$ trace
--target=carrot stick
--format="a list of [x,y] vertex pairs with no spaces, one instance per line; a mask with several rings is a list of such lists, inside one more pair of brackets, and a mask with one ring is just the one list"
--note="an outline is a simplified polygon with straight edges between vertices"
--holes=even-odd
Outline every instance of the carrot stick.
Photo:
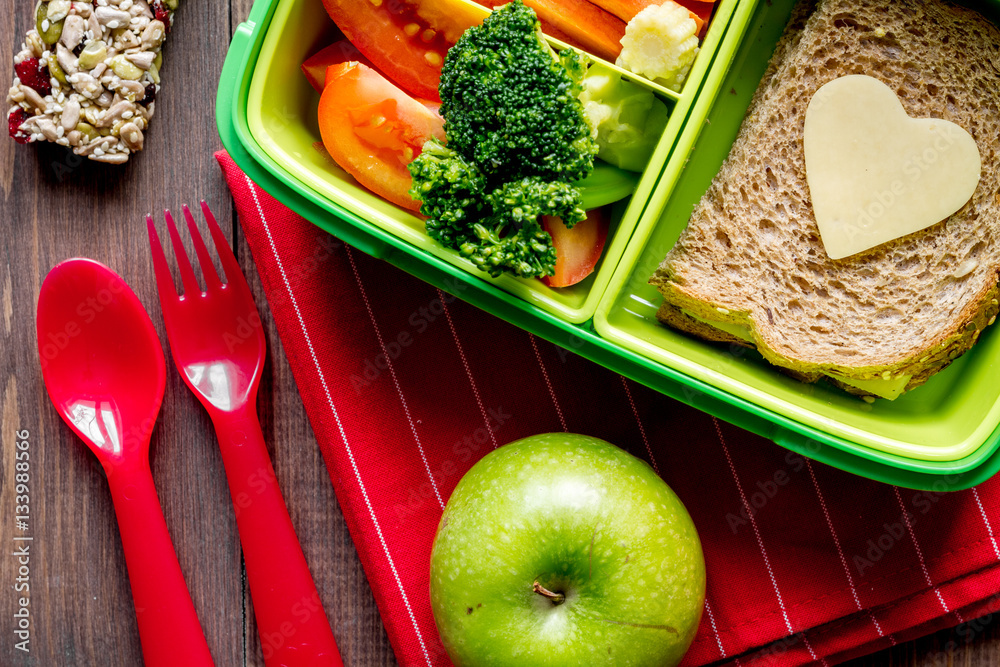
[[697,34],[701,34],[702,29],[711,13],[714,0],[679,0],[675,2],[671,0],[590,0],[591,2],[627,23],[637,14],[648,6],[669,3],[678,4],[688,9],[690,17],[696,21],[697,27]]
[[525,4],[533,8],[540,17],[579,43],[587,51],[604,59],[614,62],[621,51],[621,41],[625,33],[625,22],[586,0],[526,0]]
[[642,10],[651,5],[659,5],[663,0],[658,1],[654,0],[590,0],[591,2],[614,15],[626,23]]
[[[614,62],[621,50],[620,42],[625,32],[625,22],[612,14],[586,0],[524,0],[524,4],[534,10],[540,19],[543,32],[599,57]],[[491,8],[506,4],[507,0],[475,0],[481,4]]]
[[676,0],[678,4],[685,6],[696,20],[699,21],[699,35],[702,35],[702,28],[709,22],[713,12],[715,0]]
[[[540,22],[543,33],[551,37],[562,41],[581,49],[583,48],[580,44],[576,43],[571,37],[540,18]],[[509,0],[474,0],[478,4],[487,8],[492,9],[508,4]]]

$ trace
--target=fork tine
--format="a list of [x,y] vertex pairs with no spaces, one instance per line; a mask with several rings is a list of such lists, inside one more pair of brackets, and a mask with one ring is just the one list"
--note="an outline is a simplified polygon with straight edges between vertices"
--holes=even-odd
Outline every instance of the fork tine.
[[193,296],[201,293],[201,289],[194,273],[187,254],[180,237],[171,213],[168,209],[164,214],[180,272],[184,289],[184,296]]
[[151,216],[147,215],[147,227],[156,280],[161,304],[165,304],[178,298],[177,294],[163,248],[157,233],[154,222]]
[[219,257],[227,278],[227,282],[231,285],[237,285],[241,282],[246,286],[246,281],[241,269],[227,241],[206,202],[202,201],[200,205],[204,216],[208,225]]
[[192,241],[196,251],[206,285],[206,291],[221,284],[218,276],[206,246],[190,211],[188,206],[185,204],[182,209]]

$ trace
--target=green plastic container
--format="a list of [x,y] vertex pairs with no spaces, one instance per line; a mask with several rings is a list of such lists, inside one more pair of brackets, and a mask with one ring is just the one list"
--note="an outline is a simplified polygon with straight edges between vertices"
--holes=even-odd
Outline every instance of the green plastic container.
[[[368,194],[312,146],[320,139],[314,116],[318,97],[298,71],[301,60],[337,36],[317,0],[259,0],[234,35],[219,84],[217,118],[222,141],[236,162],[255,182],[296,212],[350,244],[533,333],[677,399],[768,438],[796,452],[869,478],[914,488],[953,490],[972,486],[1000,470],[1000,430],[981,425],[965,438],[972,444],[949,460],[924,456],[871,439],[884,425],[887,440],[893,435],[882,400],[874,406],[829,391],[787,380],[748,355],[736,358],[712,346],[680,338],[651,320],[656,300],[643,283],[679,233],[692,204],[706,188],[726,153],[790,10],[791,0],[720,0],[694,69],[680,94],[658,91],[672,108],[672,117],[646,172],[641,177],[631,201],[619,208],[619,217],[597,273],[569,290],[551,290],[535,282],[504,278],[491,280],[425,238],[415,217]],[[923,416],[934,412],[932,403],[948,393],[959,391],[967,369],[981,369],[1000,336],[986,336],[969,358],[944,373],[961,376],[938,393],[914,391],[911,408],[893,417],[897,426],[910,416],[916,433],[937,426]],[[969,416],[956,401],[953,412]],[[816,409],[824,401],[835,407]],[[647,239],[654,247],[642,252]]]

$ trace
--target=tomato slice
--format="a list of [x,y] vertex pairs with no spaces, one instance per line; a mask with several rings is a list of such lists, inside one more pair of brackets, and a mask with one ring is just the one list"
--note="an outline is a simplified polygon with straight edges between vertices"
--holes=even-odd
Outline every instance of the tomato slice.
[[[351,61],[358,62],[367,66],[384,76],[352,43],[345,39],[336,42],[326,47],[307,59],[300,67],[310,84],[317,92],[322,93],[325,86],[327,69],[331,66]],[[434,114],[439,116],[440,101],[416,99]]]
[[327,71],[325,87],[319,103],[318,118],[323,144],[332,158],[364,187],[395,204],[416,211],[421,207],[408,193],[411,183],[411,177],[406,165],[420,153],[424,142],[433,137],[443,141],[445,137],[441,118],[369,67],[356,61],[331,65]]
[[573,285],[583,280],[593,272],[602,254],[609,230],[609,218],[606,206],[587,211],[587,218],[568,229],[559,217],[543,216],[543,227],[552,237],[557,257],[554,275],[541,278],[549,287],[565,287]]
[[327,68],[333,65],[351,61],[359,62],[375,69],[374,65],[348,40],[342,39],[324,48],[310,57],[302,63],[301,69],[312,87],[318,92],[322,93],[325,83]]
[[393,81],[416,97],[439,101],[438,86],[442,64],[447,51],[466,29],[482,22],[488,12],[473,4],[457,0],[322,0],[327,12],[347,39]]

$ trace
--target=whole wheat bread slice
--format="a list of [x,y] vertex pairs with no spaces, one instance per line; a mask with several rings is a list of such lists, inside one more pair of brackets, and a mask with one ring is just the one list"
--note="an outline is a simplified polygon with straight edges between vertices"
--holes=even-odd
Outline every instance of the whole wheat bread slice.
[[[907,390],[919,385],[971,347],[999,310],[997,286],[1000,264],[1000,30],[976,12],[938,0],[825,0],[802,3],[796,10],[759,87],[730,154],[675,245],[651,279],[666,298],[658,316],[668,325],[708,338],[755,346],[767,360],[811,381],[827,373],[858,380],[910,377]],[[830,260],[822,245],[809,198],[803,149],[804,114],[812,96],[826,82],[848,74],[868,74],[890,85],[911,117],[947,118],[969,131],[979,147],[983,165],[982,178],[970,202],[948,219],[925,230],[841,260]],[[749,329],[749,340],[712,331],[711,322],[741,325]]]

